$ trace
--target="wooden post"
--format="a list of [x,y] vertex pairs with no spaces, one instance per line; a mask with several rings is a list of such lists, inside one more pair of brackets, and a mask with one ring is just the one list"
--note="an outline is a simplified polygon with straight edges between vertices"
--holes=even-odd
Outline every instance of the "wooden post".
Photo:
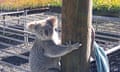
[[82,48],[81,46],[79,50],[76,50],[63,57],[62,58],[61,63],[62,61],[62,72],[89,72],[89,61],[91,49],[91,28],[90,30],[92,21],[91,18],[92,20],[92,0],[63,0],[62,15],[62,41],[63,43],[70,40],[74,42],[81,42],[82,44]]

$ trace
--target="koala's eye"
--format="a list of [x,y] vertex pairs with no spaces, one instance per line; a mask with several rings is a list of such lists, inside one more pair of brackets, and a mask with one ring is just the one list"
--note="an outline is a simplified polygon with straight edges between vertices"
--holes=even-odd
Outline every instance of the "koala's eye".
[[50,30],[46,29],[44,30],[46,35],[48,36],[49,32],[49,31]]

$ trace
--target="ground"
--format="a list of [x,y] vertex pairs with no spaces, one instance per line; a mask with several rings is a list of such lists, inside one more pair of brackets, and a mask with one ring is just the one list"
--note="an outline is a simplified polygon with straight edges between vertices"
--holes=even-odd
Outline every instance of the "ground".
[[[6,20],[11,19],[13,20],[6,21],[6,22],[5,26],[1,24],[4,24],[4,22],[0,22],[0,72],[28,72],[26,71],[21,71],[21,70],[22,69],[29,70],[29,66],[28,61],[29,52],[33,44],[32,42],[34,41],[35,37],[33,34],[29,33],[26,31],[24,31],[24,23],[30,22],[31,21],[45,19],[46,17],[53,16],[59,16],[59,21],[60,19],[60,14],[52,13],[50,13],[46,12],[48,13],[44,13],[28,15],[26,17],[22,16],[18,17],[14,16],[6,16]],[[99,44],[100,46],[104,47],[106,51],[107,51],[116,46],[120,44],[120,31],[119,33],[120,26],[120,22],[119,18],[108,17],[94,16],[93,19],[93,24],[97,32],[96,33],[96,40]],[[119,53],[120,55],[120,51],[119,51],[114,54],[115,55],[117,56],[110,55],[109,57],[111,62],[111,64],[114,69],[117,72],[120,68],[119,69],[120,64],[120,56],[118,56]],[[27,48],[24,42],[30,43],[31,41],[31,44],[28,44]],[[7,62],[11,64],[13,65],[6,64],[2,62]],[[26,38],[28,38],[29,42],[27,42]],[[2,20],[2,17],[0,17],[0,20]],[[116,63],[119,63],[116,67]],[[18,67],[14,68],[14,65]],[[14,47],[12,46],[10,45],[14,45]],[[29,37],[27,36],[28,34],[29,36]],[[112,61],[117,61],[115,62]],[[113,66],[112,63],[114,64]],[[21,69],[20,69],[19,68],[21,67]]]

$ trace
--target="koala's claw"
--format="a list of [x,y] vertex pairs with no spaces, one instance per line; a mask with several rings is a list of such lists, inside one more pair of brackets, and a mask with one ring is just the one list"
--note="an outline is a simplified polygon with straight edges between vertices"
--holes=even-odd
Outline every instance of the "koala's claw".
[[78,42],[74,44],[73,43],[72,47],[78,49],[81,45],[82,47],[82,44]]
[[65,43],[67,46],[72,45],[72,43],[73,42],[69,41]]

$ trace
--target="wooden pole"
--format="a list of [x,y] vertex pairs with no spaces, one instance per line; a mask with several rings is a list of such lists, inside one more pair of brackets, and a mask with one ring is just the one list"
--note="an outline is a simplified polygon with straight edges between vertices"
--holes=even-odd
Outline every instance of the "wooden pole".
[[63,59],[61,61],[62,65],[62,72],[89,72],[89,61],[91,49],[91,27],[92,19],[91,21],[92,17],[92,0],[63,0],[62,15],[62,41],[63,43],[70,40],[74,42],[80,42],[82,43],[82,47],[79,48],[81,49],[72,52],[67,55],[61,58]]

